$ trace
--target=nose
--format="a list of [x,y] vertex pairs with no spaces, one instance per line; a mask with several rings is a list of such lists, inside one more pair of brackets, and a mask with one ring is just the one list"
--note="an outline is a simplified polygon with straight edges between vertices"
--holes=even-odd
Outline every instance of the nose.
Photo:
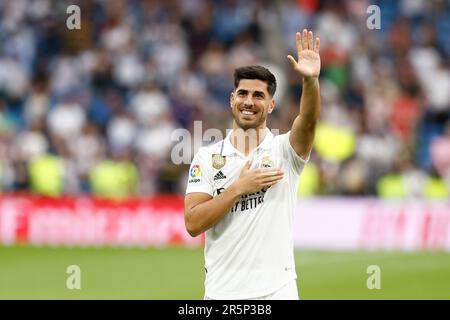
[[248,95],[245,100],[244,103],[245,106],[253,106],[254,104],[252,97],[249,95]]

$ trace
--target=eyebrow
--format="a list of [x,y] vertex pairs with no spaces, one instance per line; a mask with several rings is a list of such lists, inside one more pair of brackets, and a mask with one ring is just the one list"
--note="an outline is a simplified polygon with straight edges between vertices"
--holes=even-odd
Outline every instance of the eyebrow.
[[[264,96],[265,96],[265,93],[262,91],[257,90],[253,92],[255,93],[253,94],[259,95],[257,94]],[[240,89],[236,91],[238,92],[236,93],[247,93],[250,91],[245,89]]]

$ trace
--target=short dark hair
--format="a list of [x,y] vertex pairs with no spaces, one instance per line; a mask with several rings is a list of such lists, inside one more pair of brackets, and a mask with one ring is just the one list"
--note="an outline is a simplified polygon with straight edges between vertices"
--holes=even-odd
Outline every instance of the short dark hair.
[[235,69],[234,74],[234,88],[236,89],[239,85],[241,79],[257,79],[266,82],[267,84],[269,94],[273,97],[275,93],[277,84],[275,76],[266,68],[258,65],[254,65],[252,66],[246,66],[240,67]]

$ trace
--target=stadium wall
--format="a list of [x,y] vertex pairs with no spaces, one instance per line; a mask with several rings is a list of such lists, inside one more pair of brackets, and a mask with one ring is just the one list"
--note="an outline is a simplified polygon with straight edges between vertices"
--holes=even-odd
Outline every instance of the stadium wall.
[[[185,229],[183,214],[183,198],[176,195],[163,195],[147,199],[128,199],[124,201],[103,200],[88,197],[48,198],[25,194],[27,195],[0,195],[0,244],[6,245],[23,244],[57,246],[100,246],[162,247],[171,245],[194,246],[201,246],[204,240],[203,236],[191,238]],[[430,202],[418,200],[410,201],[388,201],[372,198],[312,198],[299,200],[295,213],[294,234],[295,246],[300,249],[327,250],[399,250],[404,251],[427,250],[437,250],[450,251],[450,201]]]

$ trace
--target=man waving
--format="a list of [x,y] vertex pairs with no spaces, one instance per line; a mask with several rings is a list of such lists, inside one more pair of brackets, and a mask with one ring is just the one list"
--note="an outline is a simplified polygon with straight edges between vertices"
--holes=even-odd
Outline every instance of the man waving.
[[285,134],[274,136],[266,126],[267,117],[277,105],[273,98],[276,88],[276,79],[269,70],[261,66],[248,66],[237,68],[234,73],[234,91],[229,95],[233,118],[233,130],[221,141],[211,146],[201,148],[195,156],[190,168],[185,199],[185,223],[188,231],[193,237],[205,232],[205,299],[298,299],[293,241],[293,223],[298,179],[311,152],[316,124],[320,114],[320,96],[318,76],[320,72],[319,39],[314,39],[311,31],[304,30],[296,35],[298,60],[288,56],[294,70],[303,84],[299,113],[293,122],[291,130]]

